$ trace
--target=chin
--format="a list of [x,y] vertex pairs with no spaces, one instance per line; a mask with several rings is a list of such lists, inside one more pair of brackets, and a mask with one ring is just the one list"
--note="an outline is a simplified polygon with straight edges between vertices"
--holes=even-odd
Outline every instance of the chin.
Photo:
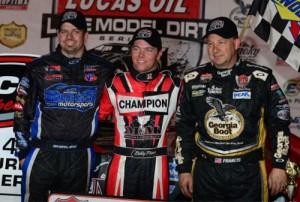
[[136,70],[138,70],[140,72],[146,72],[147,70],[147,68],[143,67],[138,67],[137,65]]

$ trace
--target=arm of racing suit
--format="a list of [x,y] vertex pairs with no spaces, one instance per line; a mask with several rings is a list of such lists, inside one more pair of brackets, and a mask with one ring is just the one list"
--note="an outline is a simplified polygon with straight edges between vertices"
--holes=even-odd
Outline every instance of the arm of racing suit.
[[267,95],[265,106],[265,117],[267,129],[268,129],[270,134],[271,150],[272,157],[271,158],[273,168],[269,174],[268,179],[268,187],[272,196],[276,195],[283,190],[287,183],[287,176],[285,170],[286,163],[288,159],[289,153],[289,146],[290,142],[289,140],[290,132],[289,128],[290,120],[290,110],[287,99],[277,83],[275,78],[270,72],[267,82],[267,87],[265,95]]
[[265,110],[265,115],[266,125],[270,135],[271,148],[272,156],[272,167],[274,168],[285,169],[286,163],[288,159],[289,153],[289,144],[290,144],[289,140],[290,132],[289,128],[290,120],[290,108],[287,100],[282,90],[279,86],[274,76],[270,72],[267,82],[267,91],[266,95],[268,96],[266,100],[265,106],[266,112]]
[[102,96],[100,100],[100,103],[98,119],[101,120],[105,120],[111,113],[112,115],[113,110],[113,106],[110,100],[110,98],[108,92],[106,84],[104,88],[103,87],[103,92]]
[[16,154],[20,160],[24,159],[30,150],[30,143],[29,141],[31,136],[30,131],[31,121],[33,120],[35,111],[37,95],[37,87],[32,78],[30,73],[30,69],[27,65],[27,71],[21,80],[19,84],[17,89],[15,106],[13,131],[14,131],[16,139]]
[[192,198],[193,192],[193,183],[192,172],[193,156],[194,158],[196,147],[194,130],[195,132],[196,119],[192,112],[191,104],[187,86],[184,82],[183,87],[180,96],[180,100],[179,105],[177,109],[175,121],[176,133],[176,141],[175,158],[177,162],[177,170],[179,174],[179,184],[181,192],[187,197]]
[[195,133],[196,119],[194,115],[193,110],[191,107],[189,90],[187,87],[186,82],[184,82],[183,87],[180,98],[180,102],[177,109],[175,121],[176,137],[176,141],[175,158],[177,162],[177,169],[179,174],[184,173],[191,173],[192,167],[192,161],[195,155],[196,148],[195,139]]

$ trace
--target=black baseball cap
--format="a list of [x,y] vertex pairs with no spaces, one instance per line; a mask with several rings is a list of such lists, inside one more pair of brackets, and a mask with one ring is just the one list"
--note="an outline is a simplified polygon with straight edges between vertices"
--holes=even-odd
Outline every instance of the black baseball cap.
[[131,40],[130,40],[128,44],[131,45],[133,45],[134,41],[139,39],[144,40],[152,46],[158,48],[159,50],[162,49],[162,43],[160,35],[156,29],[149,27],[143,27],[135,31],[133,36]]
[[216,34],[224,38],[228,39],[233,37],[236,38],[238,37],[238,33],[237,28],[234,22],[229,19],[230,18],[224,17],[219,17],[215,18],[210,21],[209,22],[206,28],[206,33],[202,38],[202,40],[204,40],[211,34]]
[[68,22],[72,24],[77,28],[80,30],[87,30],[87,25],[85,17],[82,12],[81,12],[77,10],[66,10],[61,14],[59,18],[59,22],[57,28],[58,29],[60,29],[61,25],[66,22]]

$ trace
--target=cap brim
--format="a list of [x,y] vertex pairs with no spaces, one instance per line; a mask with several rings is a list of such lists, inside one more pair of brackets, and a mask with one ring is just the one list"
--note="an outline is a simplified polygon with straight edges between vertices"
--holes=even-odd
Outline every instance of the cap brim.
[[227,39],[235,37],[235,36],[230,35],[226,35],[226,33],[222,34],[221,34],[217,32],[210,32],[212,33],[205,34],[202,38],[203,42],[210,34],[215,34],[223,38]]

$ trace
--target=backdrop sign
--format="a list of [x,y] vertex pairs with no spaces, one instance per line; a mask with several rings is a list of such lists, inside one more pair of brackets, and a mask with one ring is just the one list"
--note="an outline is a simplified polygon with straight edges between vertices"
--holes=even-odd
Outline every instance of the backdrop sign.
[[0,103],[0,127],[7,127],[12,126],[13,122],[13,114],[14,110],[13,107],[15,102],[15,98],[16,90],[21,78],[24,73],[25,69],[25,64],[33,59],[36,56],[30,55],[21,55],[11,54],[13,55],[5,54],[0,54],[0,96],[1,94]]
[[14,155],[15,143],[15,138],[12,129],[14,113],[14,108],[16,92],[18,84],[21,80],[22,75],[24,74],[25,68],[26,63],[32,61],[33,58],[38,57],[34,55],[10,54],[0,54],[0,96],[1,94],[0,103],[0,144],[1,148],[0,167],[0,188],[1,186],[0,197],[1,201],[5,201],[2,199],[6,199],[9,201],[13,201],[16,197],[20,195],[20,186],[22,175],[18,160]]

